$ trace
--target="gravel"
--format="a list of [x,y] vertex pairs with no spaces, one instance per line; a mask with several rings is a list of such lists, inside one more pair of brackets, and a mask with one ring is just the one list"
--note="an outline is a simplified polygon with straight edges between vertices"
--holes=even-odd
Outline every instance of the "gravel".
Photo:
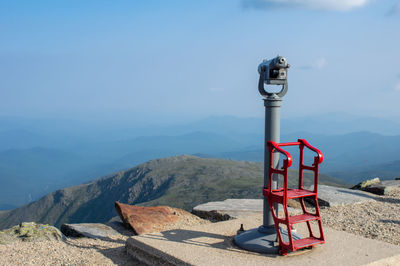
[[86,238],[69,238],[65,241],[22,242],[5,245],[0,245],[0,265],[47,265],[51,264],[58,265],[119,265],[140,265],[136,262],[132,261],[125,251],[125,236],[114,237],[107,240],[102,240]]
[[400,245],[400,188],[396,188],[387,195],[381,196],[374,196],[376,200],[367,202],[339,207],[326,208],[321,210],[321,216],[323,220],[323,224],[332,228],[362,236],[367,238],[376,239],[397,245]]
[[[4,245],[0,245],[0,265],[86,265],[143,265],[133,259],[125,252],[125,241],[128,236],[120,235],[113,235],[103,239],[77,238],[69,238],[65,241],[22,242]],[[346,206],[321,209],[321,215],[323,219],[323,224],[332,228],[363,236],[369,238],[376,239],[397,245],[400,245],[400,188],[384,196],[375,196],[375,201],[360,203]],[[199,222],[197,221],[187,221],[181,227],[189,227]]]

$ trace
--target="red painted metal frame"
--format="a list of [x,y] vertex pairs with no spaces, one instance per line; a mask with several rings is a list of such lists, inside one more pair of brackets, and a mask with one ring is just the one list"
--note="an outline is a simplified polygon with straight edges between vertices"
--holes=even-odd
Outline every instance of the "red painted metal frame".
[[[271,141],[267,142],[269,153],[269,175],[268,188],[263,188],[263,195],[268,198],[269,207],[273,216],[280,246],[282,255],[286,255],[288,251],[294,251],[303,248],[325,243],[317,197],[318,189],[318,175],[319,165],[323,160],[323,156],[320,150],[312,146],[305,139],[298,139],[298,142],[278,143]],[[286,151],[281,148],[287,146],[299,146],[300,153],[299,166],[299,177],[298,188],[288,188],[288,168],[292,165],[293,161],[292,156]],[[292,225],[301,222],[306,222],[309,233],[309,237],[298,240],[293,240],[291,229]],[[303,215],[289,216],[287,205],[289,199],[295,198],[299,199],[303,211]],[[314,187],[313,191],[304,189],[303,184],[303,170],[309,170],[314,172]],[[308,166],[303,164],[304,156],[304,147],[316,153],[312,166]],[[280,170],[273,168],[273,158],[274,152],[278,152],[286,157],[283,161],[283,165]],[[284,177],[283,187],[272,190],[272,180],[273,174],[278,174]],[[315,203],[315,213],[311,213],[306,210],[304,199],[306,197],[312,198]],[[274,203],[281,203],[284,209],[285,218],[278,218],[275,211]],[[287,228],[289,242],[283,242],[279,224],[285,224]],[[310,221],[317,220],[320,233],[320,237],[316,237],[312,231]]]

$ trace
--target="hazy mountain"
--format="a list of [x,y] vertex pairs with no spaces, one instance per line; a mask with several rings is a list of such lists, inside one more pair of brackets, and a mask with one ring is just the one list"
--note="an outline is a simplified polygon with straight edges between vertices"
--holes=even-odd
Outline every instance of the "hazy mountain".
[[[118,201],[130,204],[136,204],[141,203],[145,205],[160,204],[183,208],[189,210],[196,205],[205,202],[230,198],[262,198],[261,189],[263,182],[263,163],[241,162],[218,159],[207,159],[186,155],[151,161],[133,168],[84,184],[59,190],[45,196],[39,200],[14,210],[0,213],[0,228],[8,227],[24,221],[33,221],[58,225],[63,223],[86,222],[104,222],[117,215],[114,209],[114,202]],[[345,185],[342,181],[321,174],[319,183],[333,185]],[[297,184],[296,171],[290,171],[291,184]],[[304,180],[305,186],[312,183],[310,175],[306,174]]]
[[[283,134],[281,138],[281,142],[286,142],[295,141],[299,138],[303,138],[308,139],[309,143],[321,150],[324,155],[324,161],[321,165],[321,172],[325,173],[350,183],[357,183],[363,180],[377,176],[383,179],[392,179],[400,175],[400,135],[394,136],[384,136],[379,134],[367,132],[357,132],[341,135],[330,135],[316,134],[305,132],[298,132],[291,134]],[[214,154],[198,154],[202,157],[216,157],[228,159],[252,161],[263,161],[264,152],[262,148],[254,148],[246,150],[239,150]],[[298,159],[298,151],[292,149],[290,152],[294,159]]]
[[[16,149],[0,152],[0,199],[0,204],[9,205],[21,205],[37,199],[47,193],[63,187],[80,184],[85,181],[117,171],[123,170],[152,159],[166,157],[181,154],[189,154],[198,152],[211,153],[216,153],[220,151],[240,149],[245,147],[246,143],[236,141],[220,134],[201,132],[192,132],[192,133],[176,136],[154,136],[142,137],[121,141],[79,144],[68,149],[54,149],[38,147],[20,150]],[[18,188],[17,193],[14,188]]]
[[[203,157],[222,158],[250,161],[263,161],[263,151],[264,118],[240,118],[228,116],[209,118],[179,125],[161,126],[146,126],[127,123],[123,124],[117,122],[104,124],[97,122],[85,123],[81,121],[55,120],[4,119],[0,117],[0,204],[3,209],[35,200],[49,192],[63,187],[76,185],[94,178],[125,169],[152,159],[184,154],[198,154]],[[346,180],[350,183],[356,183],[361,180],[382,173],[382,177],[389,178],[400,175],[396,168],[384,169],[383,165],[400,159],[398,155],[400,151],[400,137],[383,135],[369,132],[343,133],[354,130],[368,130],[386,133],[400,132],[397,121],[378,118],[352,116],[344,114],[329,115],[289,119],[282,119],[281,141],[294,141],[300,138],[305,138],[313,145],[321,149],[326,158],[321,168],[322,172]],[[373,168],[368,167],[372,164],[377,166]],[[333,132],[341,134],[329,134]]]
[[333,135],[339,135],[362,131],[366,131],[386,135],[400,135],[400,118],[384,118],[367,116],[353,115],[345,113],[331,113],[329,114],[321,114],[303,117],[282,119],[281,124],[282,132],[291,133],[299,131],[304,131],[318,134]]
[[98,163],[88,158],[69,151],[38,147],[20,150],[14,149],[0,152],[0,202],[2,209],[13,206],[25,204],[59,188],[79,184],[85,181],[91,180],[95,177],[121,169],[121,168]]

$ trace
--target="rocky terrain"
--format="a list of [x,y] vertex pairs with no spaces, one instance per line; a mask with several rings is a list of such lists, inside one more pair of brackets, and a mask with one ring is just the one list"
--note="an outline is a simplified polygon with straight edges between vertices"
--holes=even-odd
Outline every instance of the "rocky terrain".
[[[125,241],[129,235],[125,233],[119,233],[96,239],[88,238],[67,238],[66,240],[33,242],[22,242],[0,245],[0,265],[31,264],[37,265],[52,264],[95,265],[141,265],[125,253]],[[322,209],[321,215],[325,226],[355,234],[368,238],[376,239],[397,245],[400,245],[400,219],[399,215],[400,211],[400,188],[396,188],[386,195],[375,195],[371,194],[371,201],[368,201],[345,206],[336,206]],[[181,229],[189,228],[193,225],[198,223],[197,218],[183,224],[179,225]]]
[[376,239],[390,243],[400,245],[400,188],[395,188],[386,195],[378,196],[379,195],[373,196],[374,200],[353,205],[342,206],[338,206],[322,209],[321,216],[324,224],[332,228],[348,232],[372,239]]

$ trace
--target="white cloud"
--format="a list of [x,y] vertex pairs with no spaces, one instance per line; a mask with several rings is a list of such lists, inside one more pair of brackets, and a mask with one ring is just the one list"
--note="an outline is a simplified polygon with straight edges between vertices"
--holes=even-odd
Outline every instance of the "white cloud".
[[395,91],[400,92],[400,81],[395,85],[394,89]]
[[313,62],[308,65],[304,65],[299,67],[301,69],[307,70],[316,69],[323,69],[326,65],[327,62],[325,57],[320,57]]
[[322,58],[318,58],[315,62],[314,64],[315,68],[320,69],[324,68],[324,67],[326,64],[326,60],[323,56]]
[[279,7],[302,7],[312,9],[328,10],[337,11],[347,11],[365,6],[370,0],[243,0],[243,5],[246,7],[260,8]]

